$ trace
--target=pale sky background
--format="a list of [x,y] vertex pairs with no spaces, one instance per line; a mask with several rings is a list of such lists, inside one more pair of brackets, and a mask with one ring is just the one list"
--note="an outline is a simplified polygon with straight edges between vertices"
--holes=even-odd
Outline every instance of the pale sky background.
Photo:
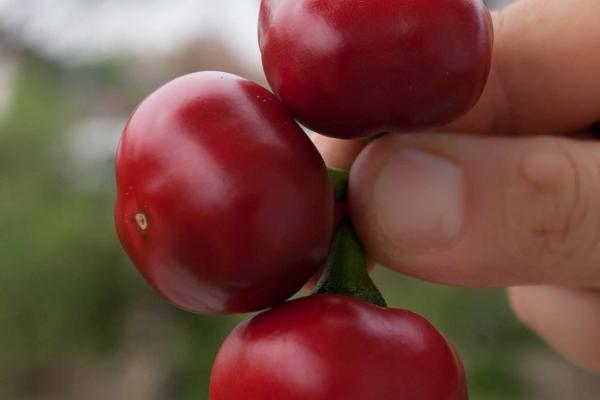
[[[181,46],[204,37],[219,37],[229,49],[231,54],[238,55],[238,61],[250,70],[260,71],[261,65],[257,39],[257,20],[260,0],[0,0],[0,30],[10,36],[15,35],[23,41],[62,63],[72,64],[103,59],[119,53],[158,56],[176,50]],[[113,156],[127,115],[115,116],[90,116],[73,125],[68,146],[68,175],[79,185],[88,190],[102,190],[103,166]],[[0,119],[11,97],[13,80],[17,65],[0,58]]]
[[241,61],[255,68],[260,64],[256,30],[259,1],[255,0],[28,0],[0,0],[0,29],[20,36],[35,47],[43,48],[45,53],[68,63],[75,63],[105,56],[117,52],[152,53],[166,52],[183,43],[206,35],[221,36],[225,42],[239,57]]
[[[240,55],[240,60],[252,68],[260,68],[256,29],[259,0],[0,0],[0,29],[21,36],[25,41],[64,62],[76,63],[106,56],[116,52],[153,53],[166,52],[181,44],[206,35],[220,36],[233,52]],[[510,0],[497,0],[496,3],[506,3]]]

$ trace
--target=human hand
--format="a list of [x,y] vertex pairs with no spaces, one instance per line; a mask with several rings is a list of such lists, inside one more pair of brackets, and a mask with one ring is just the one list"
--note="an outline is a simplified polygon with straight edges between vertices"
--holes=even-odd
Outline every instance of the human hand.
[[316,136],[315,141],[329,165],[341,168],[351,168],[349,205],[354,224],[370,256],[380,263],[403,273],[434,282],[473,287],[508,287],[512,307],[519,318],[567,358],[593,372],[600,373],[600,143],[583,138],[590,136],[586,129],[600,119],[600,23],[600,2],[596,0],[522,0],[494,14],[495,50],[491,76],[483,96],[473,111],[439,133],[408,135],[388,135],[365,147],[362,141],[343,141]]

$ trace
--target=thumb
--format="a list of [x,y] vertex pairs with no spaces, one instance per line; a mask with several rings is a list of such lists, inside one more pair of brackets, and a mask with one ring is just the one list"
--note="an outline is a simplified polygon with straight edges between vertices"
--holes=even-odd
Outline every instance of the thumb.
[[557,138],[534,138],[508,139],[450,135],[420,134],[416,135],[390,135],[373,142],[358,157],[351,170],[349,199],[350,211],[356,228],[370,256],[383,265],[420,278],[447,284],[482,287],[539,284],[552,284],[600,287],[600,151],[600,144]]

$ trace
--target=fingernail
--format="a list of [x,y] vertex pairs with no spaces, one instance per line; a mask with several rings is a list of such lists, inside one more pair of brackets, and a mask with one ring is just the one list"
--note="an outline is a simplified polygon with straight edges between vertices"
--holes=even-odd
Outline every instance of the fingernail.
[[395,242],[412,251],[440,247],[448,244],[460,234],[463,225],[464,181],[462,169],[447,159],[418,150],[408,149],[393,154],[385,164],[375,184],[373,195],[378,226],[383,228],[383,234],[392,235]]

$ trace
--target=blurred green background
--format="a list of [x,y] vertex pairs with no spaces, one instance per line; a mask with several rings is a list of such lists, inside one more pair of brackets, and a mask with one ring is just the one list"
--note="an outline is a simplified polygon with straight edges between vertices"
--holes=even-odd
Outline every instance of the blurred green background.
[[[0,1],[0,400],[62,399],[193,400],[209,399],[207,387],[212,360],[225,336],[241,318],[205,318],[188,314],[168,305],[146,286],[121,250],[112,226],[113,180],[113,158],[120,131],[130,111],[149,92],[177,75],[197,70],[218,69],[240,74],[264,83],[254,36],[257,0],[204,1],[83,1]],[[415,310],[430,319],[456,343],[467,368],[472,399],[497,400],[539,399],[543,400],[598,399],[600,382],[566,363],[527,331],[512,317],[502,290],[472,290],[442,287],[411,280],[380,268],[374,274],[391,305]]]

